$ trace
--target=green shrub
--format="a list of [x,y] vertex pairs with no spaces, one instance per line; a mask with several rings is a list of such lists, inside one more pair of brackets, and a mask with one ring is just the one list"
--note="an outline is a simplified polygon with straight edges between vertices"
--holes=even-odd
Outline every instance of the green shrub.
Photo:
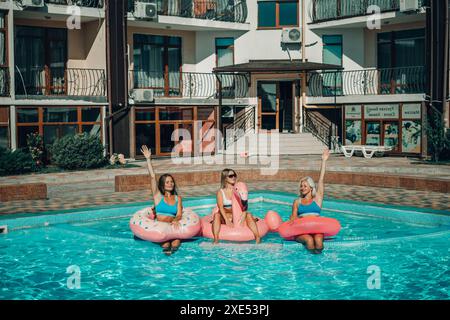
[[2,148],[0,148],[0,176],[20,174],[23,174],[31,172],[35,170],[35,168],[33,160],[29,153],[23,152],[22,150],[18,149],[14,151],[10,151]]
[[27,143],[28,151],[30,154],[35,164],[36,170],[38,170],[43,167],[45,166],[45,152],[44,148],[43,139],[39,134],[35,133],[32,133],[27,135]]
[[96,168],[106,165],[106,159],[104,156],[104,148],[100,140],[97,136],[92,136],[86,133],[81,133],[83,134],[69,135],[55,141],[51,147],[52,160],[58,167],[71,170]]
[[432,161],[437,162],[441,161],[446,159],[450,152],[450,136],[449,132],[445,128],[445,123],[441,114],[436,111],[432,110],[428,116],[428,122],[426,128],[428,144],[428,150],[431,155]]

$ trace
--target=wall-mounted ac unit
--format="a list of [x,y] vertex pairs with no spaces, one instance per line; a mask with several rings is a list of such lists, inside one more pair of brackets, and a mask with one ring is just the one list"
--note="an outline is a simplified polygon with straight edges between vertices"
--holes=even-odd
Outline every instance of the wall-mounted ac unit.
[[134,89],[132,94],[132,98],[137,102],[153,102],[154,100],[154,93],[153,89]]
[[44,0],[22,0],[22,6],[27,7],[44,7],[45,3],[44,4]]
[[156,19],[158,14],[157,10],[157,6],[156,2],[146,2],[136,1],[135,4],[134,16],[135,18],[144,19]]
[[400,0],[400,12],[414,12],[419,10],[419,1],[417,0]]
[[302,37],[300,28],[286,28],[282,30],[282,40],[281,42],[285,44],[297,44],[301,43]]

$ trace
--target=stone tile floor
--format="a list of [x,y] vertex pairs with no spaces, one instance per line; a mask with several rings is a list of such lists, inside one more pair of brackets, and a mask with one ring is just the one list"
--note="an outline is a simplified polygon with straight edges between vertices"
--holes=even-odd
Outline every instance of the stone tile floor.
[[[146,161],[135,161],[139,168],[82,171],[46,174],[37,174],[20,176],[0,177],[0,185],[42,182],[48,184],[48,200],[15,201],[0,203],[0,214],[31,212],[38,212],[138,202],[150,199],[150,192],[142,191],[122,193],[114,193],[114,176],[122,175],[147,174]],[[328,184],[326,188],[326,196],[331,198],[410,206],[450,211],[450,194],[431,192],[398,189]],[[361,172],[402,175],[406,176],[425,177],[437,179],[450,179],[450,165],[437,165],[421,164],[419,160],[403,157],[387,157],[368,159],[357,157],[348,159],[339,155],[332,155],[327,166],[327,171]],[[192,163],[199,160],[190,158],[183,160],[192,162],[188,164],[174,164],[171,159],[153,159],[154,168],[157,173],[174,172],[191,172],[207,170],[219,171],[226,167],[231,167],[236,170],[264,167],[268,166],[250,162],[256,159],[236,159],[226,164],[218,164]],[[319,170],[321,156],[314,156],[283,156],[278,159],[280,168],[284,168],[304,170]],[[297,192],[297,183],[277,182],[265,184],[260,183],[249,183],[250,190],[269,190],[291,192]],[[186,197],[214,195],[219,186],[212,185],[181,188],[180,193]]]

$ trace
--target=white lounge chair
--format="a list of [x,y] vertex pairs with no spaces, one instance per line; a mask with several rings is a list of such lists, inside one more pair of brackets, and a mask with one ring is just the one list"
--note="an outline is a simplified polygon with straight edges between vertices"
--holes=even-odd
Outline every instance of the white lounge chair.
[[348,146],[341,146],[341,149],[345,156],[345,157],[349,158],[353,156],[356,150],[357,151],[362,152],[363,156],[368,159],[372,158],[374,154],[378,154],[376,155],[381,156],[386,152],[392,151],[394,147],[388,146],[380,146],[358,145],[350,145]]

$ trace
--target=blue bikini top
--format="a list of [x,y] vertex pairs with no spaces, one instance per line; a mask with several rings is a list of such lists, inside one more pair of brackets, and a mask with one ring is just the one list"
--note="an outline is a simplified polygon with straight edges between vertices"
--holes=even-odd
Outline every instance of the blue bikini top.
[[176,216],[176,215],[178,211],[178,196],[176,196],[176,201],[174,205],[170,205],[165,202],[164,196],[162,196],[162,198],[159,202],[155,207],[156,213],[159,214],[167,214],[171,215]]
[[315,215],[319,215],[321,211],[321,209],[316,202],[317,201],[312,201],[312,203],[308,205],[305,205],[301,203],[301,200],[299,200],[298,212],[299,216]]

